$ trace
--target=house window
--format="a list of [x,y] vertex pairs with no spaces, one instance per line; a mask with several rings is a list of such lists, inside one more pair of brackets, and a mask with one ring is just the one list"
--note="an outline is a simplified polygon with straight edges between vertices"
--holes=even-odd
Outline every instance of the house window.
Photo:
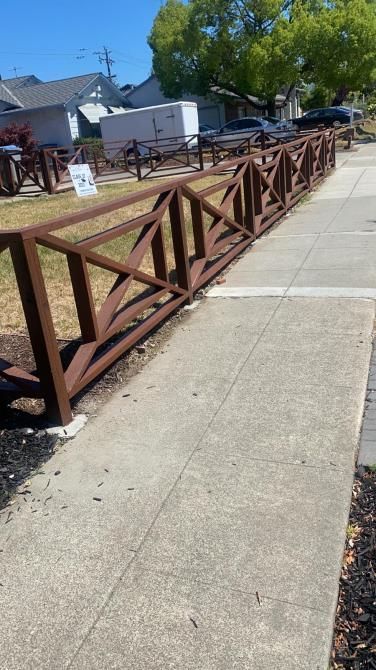
[[238,108],[238,118],[243,118],[247,116],[247,112],[246,107],[245,105],[239,105]]

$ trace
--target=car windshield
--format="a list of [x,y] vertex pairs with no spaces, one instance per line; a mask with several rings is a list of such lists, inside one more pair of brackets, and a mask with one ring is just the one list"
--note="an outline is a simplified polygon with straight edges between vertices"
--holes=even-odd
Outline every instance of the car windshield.
[[280,119],[276,118],[278,117],[264,116],[266,117],[263,117],[262,121],[266,121],[269,125],[270,124],[276,125],[280,123]]
[[307,118],[314,118],[320,115],[322,111],[323,110],[312,110],[310,111],[305,113],[304,116]]

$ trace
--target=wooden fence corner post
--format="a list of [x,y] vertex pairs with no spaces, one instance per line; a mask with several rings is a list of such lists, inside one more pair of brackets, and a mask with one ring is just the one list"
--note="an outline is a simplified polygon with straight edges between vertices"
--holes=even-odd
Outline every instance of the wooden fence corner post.
[[35,240],[29,239],[13,243],[10,248],[16,277],[35,360],[48,418],[59,425],[66,425],[73,419],[61,361],[44,281]]

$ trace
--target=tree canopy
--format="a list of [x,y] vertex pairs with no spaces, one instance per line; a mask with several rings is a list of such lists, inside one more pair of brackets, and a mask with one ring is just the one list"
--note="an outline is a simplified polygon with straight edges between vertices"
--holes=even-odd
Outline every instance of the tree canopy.
[[301,80],[324,87],[343,99],[349,90],[358,90],[372,79],[376,64],[376,5],[375,0],[238,0],[167,0],[156,16],[148,42],[153,52],[153,67],[164,93],[171,97],[179,97],[185,93],[207,95],[211,92],[230,92],[254,104],[253,96],[264,102],[261,107],[273,114],[276,96],[284,87],[287,93]]

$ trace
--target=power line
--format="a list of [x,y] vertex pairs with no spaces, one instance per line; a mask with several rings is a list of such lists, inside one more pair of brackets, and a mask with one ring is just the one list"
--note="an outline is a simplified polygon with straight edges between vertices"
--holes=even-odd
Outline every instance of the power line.
[[[122,63],[129,65],[130,65],[133,67],[139,68],[143,70],[145,69],[145,65],[142,65],[138,63],[133,62],[128,60],[122,59],[117,59],[116,63],[117,62]],[[148,64],[149,66],[150,68],[150,64]]]
[[131,56],[128,54],[116,49],[112,49],[114,53],[124,57],[129,61],[134,62],[138,62],[144,65],[148,65],[150,61],[133,56]]
[[[85,57],[85,55],[80,54],[76,52],[75,53],[43,52],[44,53],[38,52],[14,52],[0,51],[0,55],[14,55],[33,56],[50,57],[57,56],[55,57],[68,56],[74,57],[76,58]],[[80,49],[77,51],[85,51],[85,49]]]

